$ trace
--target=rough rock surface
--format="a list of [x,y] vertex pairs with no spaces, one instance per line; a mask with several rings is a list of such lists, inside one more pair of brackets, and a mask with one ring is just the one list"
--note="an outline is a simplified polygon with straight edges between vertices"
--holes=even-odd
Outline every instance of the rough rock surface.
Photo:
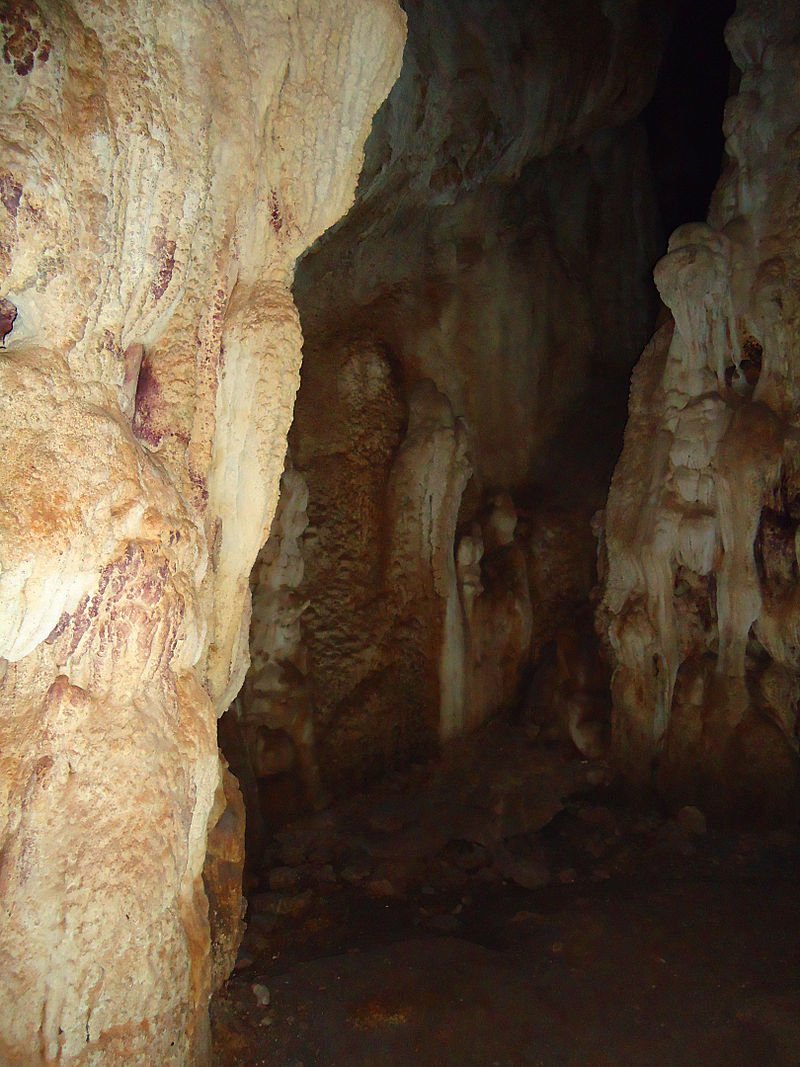
[[[241,812],[234,783],[221,775],[215,723],[245,677],[249,615],[248,574],[272,520],[300,359],[300,327],[289,289],[295,260],[349,205],[372,115],[397,74],[403,38],[403,15],[390,0],[202,4],[183,0],[50,3],[24,0],[1,5],[0,325],[5,349],[0,356],[0,856],[0,1058],[4,1064],[182,1064],[207,1062],[207,999],[233,959],[240,921]],[[209,829],[212,860],[206,872],[219,951],[212,964],[203,870]]]
[[682,226],[673,235],[654,276],[672,315],[647,348],[635,372],[624,451],[613,481],[606,515],[608,571],[602,617],[614,656],[614,747],[619,767],[636,783],[656,782],[667,794],[714,812],[767,815],[798,803],[798,723],[800,664],[797,533],[800,509],[797,397],[800,209],[796,177],[800,148],[800,83],[798,79],[800,14],[793,4],[741,1],[725,35],[742,80],[737,94],[728,101],[725,116],[727,164],[714,195],[708,222]]
[[376,118],[354,208],[300,264],[295,291],[304,326],[306,363],[319,359],[331,348],[359,337],[383,344],[401,372],[404,387],[430,377],[469,427],[471,450],[480,488],[509,489],[526,481],[533,461],[572,399],[581,391],[591,359],[629,368],[651,330],[654,296],[648,281],[659,236],[643,130],[635,120],[651,95],[663,40],[663,13],[656,4],[641,13],[632,5],[577,3],[570,14],[561,3],[464,5],[445,0],[408,4],[409,38],[400,77]]
[[[329,789],[345,789],[474,726],[519,697],[530,655],[556,636],[544,555],[560,556],[553,566],[581,575],[571,584],[586,597],[594,551],[588,520],[603,499],[571,501],[562,516],[568,535],[533,551],[529,538],[554,524],[540,508],[540,497],[561,493],[565,467],[561,451],[577,403],[591,408],[590,377],[596,364],[625,374],[652,328],[655,294],[649,281],[659,233],[643,130],[635,120],[651,93],[663,36],[662,11],[588,2],[566,11],[562,3],[467,5],[449,0],[408,3],[409,39],[400,78],[374,122],[355,207],[303,258],[294,287],[305,335],[303,374],[291,435],[292,474],[307,486],[307,528],[296,542],[304,562],[279,608],[269,559],[283,559],[276,545],[263,554],[254,588],[255,618],[250,637],[257,663],[271,656],[269,694],[260,667],[243,694],[243,721],[292,735],[299,715],[313,717],[313,759],[300,760],[303,743],[285,747],[296,770],[262,777],[274,814],[308,790],[311,762]],[[267,619],[286,616],[297,611],[292,648],[278,674]],[[531,508],[521,489],[534,480],[547,486]]]
[[567,746],[531,744],[510,724],[497,720],[449,746],[447,759],[386,776],[367,791],[285,827],[267,846],[259,890],[248,895],[248,927],[234,973],[212,1002],[215,1044],[221,1067],[268,1067],[301,1063],[322,1067],[406,1067],[416,1065],[622,1067],[672,1067],[701,1061],[714,1067],[795,1067],[800,1024],[796,958],[800,947],[800,904],[796,891],[800,854],[796,832],[742,833],[706,826],[703,812],[687,807],[668,819],[662,805],[626,807],[609,790],[586,792],[600,766],[577,760]]

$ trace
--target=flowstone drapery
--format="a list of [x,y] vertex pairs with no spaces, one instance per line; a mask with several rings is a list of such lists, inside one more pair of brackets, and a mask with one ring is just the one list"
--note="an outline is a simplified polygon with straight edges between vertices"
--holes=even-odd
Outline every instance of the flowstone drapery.
[[[188,1064],[208,1061],[207,1005],[212,985],[230,968],[240,925],[240,895],[231,871],[241,864],[240,810],[232,780],[221,773],[215,721],[240,686],[247,667],[248,576],[274,511],[300,360],[300,329],[289,289],[296,257],[349,206],[371,117],[397,75],[404,33],[402,13],[391,0],[202,3],[183,0],[51,3],[22,0],[0,6],[4,44],[0,66],[0,264],[4,350],[0,355],[0,930],[0,1059],[5,1064]],[[203,874],[208,839],[213,854],[206,870],[216,944],[213,964]]]
[[[641,113],[653,90],[667,27],[667,5],[610,4],[587,0],[566,9],[562,0],[466,4],[453,0],[416,0],[408,8],[409,34],[401,75],[374,122],[354,207],[302,260],[294,289],[305,332],[303,376],[290,438],[295,473],[306,483],[308,527],[299,543],[304,566],[295,596],[306,608],[296,622],[304,655],[293,654],[276,690],[263,675],[242,693],[242,728],[282,744],[295,772],[262,773],[261,792],[291,807],[301,788],[303,740],[284,744],[302,715],[313,719],[313,759],[328,792],[343,792],[397,764],[419,758],[518,700],[531,661],[554,636],[559,611],[574,616],[575,593],[585,599],[584,558],[592,562],[591,514],[602,504],[607,466],[580,501],[552,507],[565,467],[556,438],[573,409],[590,393],[598,365],[623,379],[650,332],[656,299],[649,273],[658,248],[658,218]],[[254,591],[257,620],[251,634],[256,661],[275,661],[265,621],[275,609],[274,545],[263,557]],[[498,498],[513,517],[507,542],[491,534]],[[530,533],[557,522],[576,532],[534,545]],[[543,573],[571,570],[570,586],[542,594]]]
[[613,652],[614,750],[624,775],[640,784],[654,782],[667,794],[719,811],[765,815],[797,802],[800,659],[797,534],[800,509],[800,424],[798,420],[800,213],[796,176],[800,152],[800,83],[798,79],[800,16],[793,5],[743,1],[727,26],[726,39],[742,78],[738,94],[729,100],[724,117],[728,163],[715,192],[708,222],[679,227],[654,275],[673,318],[655,336],[635,371],[624,451],[613,480],[606,515],[608,571],[602,614]]

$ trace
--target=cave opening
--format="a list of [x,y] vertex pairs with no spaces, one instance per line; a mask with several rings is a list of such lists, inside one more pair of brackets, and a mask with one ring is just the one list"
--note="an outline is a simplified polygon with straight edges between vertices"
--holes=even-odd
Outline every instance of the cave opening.
[[[245,794],[248,816],[248,929],[234,976],[217,1003],[216,1027],[224,1064],[250,1063],[238,1045],[289,1064],[411,1064],[789,1064],[797,990],[780,942],[797,913],[790,888],[797,871],[797,730],[766,692],[784,686],[786,715],[796,714],[800,693],[773,648],[796,586],[794,490],[786,481],[752,533],[758,576],[781,610],[746,631],[747,684],[720,679],[720,608],[731,582],[699,558],[712,503],[700,462],[687,458],[674,478],[697,493],[684,520],[694,531],[667,565],[672,645],[658,646],[643,629],[641,675],[633,676],[614,612],[632,620],[648,610],[642,582],[622,609],[612,606],[621,513],[633,527],[649,498],[627,491],[606,524],[611,475],[653,495],[654,470],[620,458],[626,422],[640,417],[629,379],[642,351],[638,389],[653,396],[679,314],[651,280],[673,231],[724,214],[718,184],[727,167],[724,112],[740,81],[723,36],[735,0],[651,5],[409,2],[408,41],[400,78],[375,119],[354,206],[300,261],[293,286],[304,333],[303,364],[276,519],[253,574],[252,664],[238,701],[221,722],[221,744]],[[759,385],[764,341],[727,329],[724,362],[686,410],[718,403],[765,440],[770,431],[745,412]],[[737,778],[755,750],[762,769],[778,765],[788,784],[777,800],[747,780],[722,799],[719,775]],[[668,699],[673,711],[652,752],[642,723],[618,710]],[[704,714],[749,699],[761,716],[741,714],[726,749]],[[647,769],[629,781],[612,756],[612,728]],[[659,576],[665,561],[655,548],[636,565]]]

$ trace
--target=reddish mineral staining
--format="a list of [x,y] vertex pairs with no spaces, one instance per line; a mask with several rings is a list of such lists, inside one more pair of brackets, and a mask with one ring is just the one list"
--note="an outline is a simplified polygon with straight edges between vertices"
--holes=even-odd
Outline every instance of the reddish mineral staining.
[[17,309],[15,305],[6,299],[0,297],[0,344],[5,345],[5,339],[12,331],[14,322],[17,316]]
[[45,640],[45,644],[53,644],[63,633],[67,627],[71,619],[71,615],[65,611],[61,616],[57,624]]
[[158,276],[151,286],[151,292],[155,300],[159,300],[166,290],[172,278],[175,266],[175,258],[176,242],[172,240],[160,240],[159,245],[159,263]]
[[8,213],[12,218],[16,219],[22,194],[22,187],[13,177],[9,172],[0,172],[0,200]]
[[137,381],[133,422],[133,431],[137,438],[155,449],[160,444],[163,434],[156,429],[154,422],[159,409],[161,398],[161,390],[150,363],[145,356],[142,362]]
[[197,497],[203,506],[207,502],[209,494],[205,479],[202,474],[190,468],[189,472],[189,478]]
[[23,77],[31,73],[36,62],[45,63],[49,58],[52,45],[43,34],[44,27],[41,12],[34,0],[0,0],[0,26],[3,36],[2,56],[6,63],[13,66],[17,75]]
[[283,226],[283,222],[276,190],[271,188],[270,193],[270,220],[272,227],[276,234],[279,234]]

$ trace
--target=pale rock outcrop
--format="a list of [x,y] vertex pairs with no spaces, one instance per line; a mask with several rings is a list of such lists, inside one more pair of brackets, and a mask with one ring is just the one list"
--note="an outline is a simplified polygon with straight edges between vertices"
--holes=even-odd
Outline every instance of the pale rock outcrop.
[[[240,686],[247,665],[248,574],[272,520],[300,360],[300,328],[289,290],[295,259],[350,203],[371,116],[396,77],[403,40],[403,16],[390,0],[166,2],[76,0],[68,4],[24,0],[2,6],[0,211],[1,331],[0,500],[0,970],[0,1058],[4,1064],[200,1064],[208,1061],[207,999],[231,967],[240,928],[241,802],[217,755],[216,719]],[[217,950],[212,962],[204,872],[207,844],[213,856],[205,871]]]
[[416,617],[423,630],[418,644],[424,657],[426,643],[432,649],[441,648],[438,675],[440,691],[427,694],[439,712],[439,734],[444,740],[462,731],[465,704],[466,652],[463,608],[458,585],[454,549],[457,521],[463,493],[472,472],[467,456],[467,435],[463,423],[455,418],[449,401],[427,378],[417,383],[410,396],[407,433],[392,465],[387,494],[387,507],[390,531],[389,558],[386,579],[396,600],[398,613]]
[[624,775],[638,783],[654,782],[672,797],[692,799],[716,812],[765,815],[797,802],[799,786],[797,684],[800,673],[796,535],[799,510],[797,397],[800,216],[796,179],[800,98],[798,78],[800,15],[793,5],[741,0],[725,36],[742,77],[739,92],[727,104],[724,124],[729,161],[714,194],[708,222],[679,227],[654,275],[675,322],[663,325],[643,355],[634,375],[624,451],[613,480],[606,513],[608,570],[602,614],[613,652],[614,749]]

